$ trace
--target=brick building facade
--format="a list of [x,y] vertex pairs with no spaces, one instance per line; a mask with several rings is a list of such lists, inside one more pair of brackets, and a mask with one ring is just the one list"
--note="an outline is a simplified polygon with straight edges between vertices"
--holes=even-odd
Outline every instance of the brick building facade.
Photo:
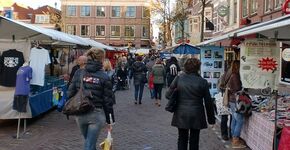
[[62,7],[61,5],[62,13],[62,17],[65,28],[63,30],[67,33],[81,36],[86,38],[90,38],[111,46],[126,46],[131,45],[137,48],[150,46],[150,12],[146,5],[148,0],[113,0],[109,1],[93,0],[75,1],[77,0],[62,0]]

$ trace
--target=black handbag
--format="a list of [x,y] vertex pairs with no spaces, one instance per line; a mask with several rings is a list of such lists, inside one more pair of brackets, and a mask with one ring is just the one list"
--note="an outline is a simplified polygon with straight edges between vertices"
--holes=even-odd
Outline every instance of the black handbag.
[[[168,100],[168,102],[165,108],[165,110],[172,113],[176,111],[178,98],[178,88],[176,87],[172,90],[171,88],[170,90],[169,88],[170,92],[166,92],[166,95],[165,95]],[[178,76],[175,78],[177,78],[176,80],[178,81]]]
[[62,112],[67,115],[79,115],[84,114],[93,110],[94,109],[94,105],[91,101],[90,99],[92,96],[91,91],[84,89],[83,82],[83,75],[81,75],[81,81],[80,88],[76,94],[76,95],[70,98],[65,104]]

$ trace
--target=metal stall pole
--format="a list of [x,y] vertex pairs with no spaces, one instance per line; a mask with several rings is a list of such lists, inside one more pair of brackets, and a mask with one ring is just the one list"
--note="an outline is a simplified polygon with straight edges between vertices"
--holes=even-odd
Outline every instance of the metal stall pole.
[[69,74],[70,63],[69,60],[71,48],[71,46],[69,46],[69,49],[67,61],[68,63],[67,74]]
[[19,134],[21,121],[21,113],[19,111],[18,116],[18,121],[17,132],[16,139],[19,139]]
[[274,132],[274,150],[277,150],[277,143],[278,145],[277,140],[277,126],[278,128],[277,124],[278,120],[277,116],[278,112],[276,111],[278,111],[277,106],[278,106],[277,101],[278,94],[278,90],[273,90],[273,91],[272,95],[273,94],[272,98],[274,98],[275,102],[275,118],[274,122],[275,124],[274,129],[275,127]]

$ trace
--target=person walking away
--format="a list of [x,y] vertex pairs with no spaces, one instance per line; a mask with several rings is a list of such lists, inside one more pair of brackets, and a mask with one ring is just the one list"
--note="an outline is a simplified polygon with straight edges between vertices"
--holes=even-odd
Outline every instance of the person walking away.
[[123,89],[121,90],[125,89],[125,87],[126,83],[125,83],[127,80],[126,81],[128,73],[127,68],[126,68],[124,63],[123,62],[117,72],[118,84],[118,89]]
[[171,57],[169,61],[168,62],[167,64],[166,62],[166,66],[167,82],[167,86],[169,87],[172,82],[176,76],[177,76],[179,71],[180,71],[180,67],[179,67],[177,59],[175,57]]
[[195,58],[189,58],[185,61],[184,68],[185,72],[176,77],[170,86],[166,94],[168,95],[174,91],[177,87],[178,95],[177,102],[177,106],[173,116],[171,125],[178,128],[178,150],[188,150],[188,141],[189,143],[189,150],[199,150],[199,140],[200,130],[207,128],[207,120],[210,125],[215,125],[215,120],[213,104],[211,97],[207,80],[203,79],[198,73],[200,69],[201,64],[199,60]]
[[77,61],[77,65],[75,65],[72,69],[71,73],[70,74],[69,84],[70,84],[76,71],[81,68],[83,69],[84,68],[87,61],[87,57],[85,56],[81,56],[79,57],[78,57]]
[[242,89],[242,83],[241,83],[239,70],[240,66],[240,62],[238,60],[234,60],[231,65],[231,67],[227,75],[229,79],[227,86],[227,87],[229,91],[229,103],[232,114],[231,128],[232,140],[232,148],[245,148],[246,146],[242,140],[241,141],[240,136],[242,128],[244,122],[244,118],[243,114],[237,113],[236,110],[236,98],[235,94]]
[[166,73],[165,70],[163,63],[161,59],[158,59],[152,69],[153,80],[154,86],[155,96],[154,96],[156,101],[155,104],[160,107],[161,105],[161,101],[162,93],[162,89],[165,82]]
[[128,69],[128,75],[130,80],[131,80],[133,76],[132,71],[132,65],[134,64],[135,60],[133,57],[133,54],[131,53],[129,53],[127,63],[127,65],[126,65]]
[[[117,85],[115,84],[114,77],[115,72],[112,67],[112,65],[109,59],[105,59],[103,64],[103,68],[104,72],[108,75],[112,85],[113,92],[115,92],[117,87],[116,87]],[[114,96],[113,94],[113,103],[116,104],[115,94]]]
[[150,77],[152,77],[152,69],[155,64],[156,61],[155,56],[151,56],[150,60],[146,65],[148,72],[148,78],[147,76],[148,80],[148,85],[151,97],[151,99],[154,99],[155,97],[155,93],[154,86],[151,86],[154,84],[152,80],[150,80]]
[[108,75],[111,81],[113,81],[114,70],[113,69],[111,63],[109,59],[105,59],[103,65],[104,72]]
[[137,56],[136,62],[132,65],[133,76],[134,80],[135,92],[135,105],[139,99],[139,104],[142,104],[142,98],[143,94],[144,86],[147,81],[146,75],[147,69],[145,65],[142,61],[142,56]]
[[109,114],[111,114],[114,123],[113,99],[112,85],[108,75],[104,73],[102,64],[104,60],[105,54],[104,50],[94,49],[94,48],[89,50],[86,54],[88,60],[85,68],[77,70],[73,78],[68,90],[68,99],[74,96],[80,88],[81,80],[83,81],[84,90],[86,90],[92,94],[90,99],[94,106],[95,106],[94,110],[88,112],[84,114],[76,115],[76,121],[81,132],[84,138],[85,143],[84,144],[84,150],[96,150],[96,143],[101,130],[105,125],[106,121],[110,130],[110,119]]

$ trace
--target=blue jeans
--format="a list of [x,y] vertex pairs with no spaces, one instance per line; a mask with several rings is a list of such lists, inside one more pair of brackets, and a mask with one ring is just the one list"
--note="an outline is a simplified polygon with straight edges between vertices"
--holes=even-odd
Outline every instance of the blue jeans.
[[96,150],[96,143],[101,130],[105,125],[106,121],[105,113],[104,113],[103,109],[98,109],[98,108],[93,111],[86,114],[76,116],[76,121],[85,140],[84,149],[85,150]]
[[135,85],[135,101],[139,100],[140,103],[142,100],[143,92],[144,88],[144,84],[137,84],[139,85]]
[[230,107],[232,114],[231,130],[232,137],[240,137],[241,131],[243,126],[244,120],[244,115],[236,112],[236,110],[235,103],[230,102],[229,105],[230,103]]
[[154,98],[155,94],[155,90],[154,89],[150,89],[150,93],[151,99],[154,99],[155,97]]

